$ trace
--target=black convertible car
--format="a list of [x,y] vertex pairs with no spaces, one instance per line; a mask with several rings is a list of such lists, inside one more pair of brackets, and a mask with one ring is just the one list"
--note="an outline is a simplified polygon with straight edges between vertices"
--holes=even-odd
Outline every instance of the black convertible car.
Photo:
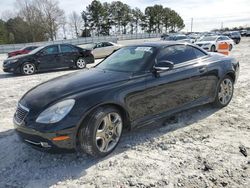
[[94,57],[90,50],[83,49],[73,45],[69,44],[58,44],[60,45],[54,44],[56,45],[50,45],[44,46],[37,48],[29,53],[24,55],[20,55],[6,59],[3,64],[3,71],[7,72],[20,73],[26,75],[30,75],[35,73],[39,71],[45,71],[64,68],[71,68],[75,67],[81,69],[85,68],[87,63],[94,63]]
[[163,43],[146,43],[142,45],[131,46],[120,49],[104,60],[94,68],[59,77],[37,86],[26,93],[20,100],[14,118],[15,129],[23,141],[36,148],[51,151],[76,149],[95,156],[104,156],[110,153],[117,146],[124,128],[132,129],[158,120],[176,112],[207,103],[212,103],[217,107],[223,107],[228,105],[233,95],[234,85],[238,76],[239,64],[234,58],[214,53],[208,53],[195,45],[170,42]]

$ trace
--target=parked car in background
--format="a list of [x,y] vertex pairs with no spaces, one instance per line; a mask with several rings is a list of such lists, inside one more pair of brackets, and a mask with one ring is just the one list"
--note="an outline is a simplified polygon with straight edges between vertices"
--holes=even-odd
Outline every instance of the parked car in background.
[[170,35],[165,33],[161,35],[161,40],[163,40],[168,37],[170,37],[168,36]]
[[169,35],[169,36],[164,38],[163,40],[169,41],[173,41],[184,42],[192,43],[195,41],[189,37],[185,35],[179,34],[175,35]]
[[234,40],[235,44],[239,44],[241,40],[241,35],[239,31],[228,31],[230,32],[226,32],[222,34],[225,35]]
[[250,30],[247,30],[246,32],[246,36],[249,37],[250,35]]
[[241,36],[246,36],[247,32],[247,30],[241,30],[240,32]]
[[21,49],[9,52],[8,55],[8,57],[11,57],[24,54],[27,54],[38,47],[39,46],[28,46],[26,47],[25,47]]
[[79,47],[69,44],[58,44],[54,45],[48,45],[37,48],[29,53],[30,54],[20,55],[6,59],[3,63],[3,71],[8,72],[16,73],[20,73],[26,75],[30,75],[40,71],[46,71],[56,69],[67,68],[71,68],[75,67],[81,69],[85,68],[87,63],[94,63],[94,56],[92,55],[90,50],[83,49]]
[[15,129],[22,141],[37,149],[47,151],[65,151],[78,150],[100,158],[112,152],[118,144],[124,128],[129,130],[153,123],[174,113],[208,103],[212,103],[215,107],[222,108],[228,105],[232,98],[239,71],[239,62],[234,58],[215,53],[210,54],[194,45],[185,43],[169,42],[148,43],[121,48],[112,54],[95,67],[88,70],[62,76],[39,85],[30,90],[20,99],[14,118]]
[[92,51],[92,53],[96,59],[99,58],[103,58],[110,55],[112,53],[116,50],[122,47],[123,46],[112,42],[98,42],[100,43],[95,43],[86,45],[83,47]]
[[204,36],[206,37],[202,37],[199,41],[198,40],[195,44],[207,51],[216,52],[218,48],[218,44],[222,42],[224,42],[228,43],[230,52],[232,50],[234,45],[234,41],[228,37],[226,36]]

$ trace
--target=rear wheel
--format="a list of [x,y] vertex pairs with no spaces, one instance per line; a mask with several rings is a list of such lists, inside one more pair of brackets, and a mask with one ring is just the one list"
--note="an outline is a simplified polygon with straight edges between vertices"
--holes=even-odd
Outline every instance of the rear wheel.
[[76,61],[76,66],[78,69],[82,69],[86,67],[86,62],[84,58],[78,58],[77,63]]
[[123,122],[122,117],[120,113],[116,108],[110,107],[100,107],[93,112],[89,116],[84,123],[87,123],[81,127],[78,134],[79,138],[80,148],[85,152],[93,156],[97,157],[101,157],[105,156],[109,154],[114,150],[118,143],[120,139],[122,132],[123,126]]
[[221,108],[227,106],[230,102],[233,96],[234,88],[234,84],[232,78],[229,76],[225,76],[221,81],[218,86],[217,91],[216,97],[214,102],[214,106],[217,107]]
[[27,75],[31,75],[35,73],[36,69],[35,65],[32,63],[25,63],[21,68],[21,70],[22,74]]

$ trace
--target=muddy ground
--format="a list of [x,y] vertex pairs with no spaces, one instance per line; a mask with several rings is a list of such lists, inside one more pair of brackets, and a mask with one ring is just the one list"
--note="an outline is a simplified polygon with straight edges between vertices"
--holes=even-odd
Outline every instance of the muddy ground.
[[[52,78],[79,70],[67,70],[36,74],[31,76],[15,76],[0,71],[0,187],[100,187],[189,187],[250,187],[250,157],[245,157],[240,151],[239,146],[244,147],[250,156],[250,43],[250,38],[243,38],[242,42],[234,48],[231,54],[240,61],[240,76],[235,88],[234,96],[229,106],[222,109],[214,109],[211,105],[207,105],[189,110],[178,114],[174,118],[131,132],[124,133],[118,146],[112,154],[102,159],[96,159],[86,155],[68,154],[51,154],[39,152],[20,142],[13,129],[12,119],[17,102],[26,91],[38,84]],[[0,55],[0,62],[1,67],[5,55]]]

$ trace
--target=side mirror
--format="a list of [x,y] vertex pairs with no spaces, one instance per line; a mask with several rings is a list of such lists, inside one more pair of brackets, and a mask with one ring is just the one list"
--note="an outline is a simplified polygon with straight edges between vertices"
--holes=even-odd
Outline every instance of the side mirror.
[[172,70],[174,67],[174,63],[170,61],[159,61],[161,62],[157,62],[154,67],[154,70],[159,73],[162,72],[169,71],[167,70]]
[[36,54],[39,56],[44,56],[45,54],[45,52],[44,51],[40,51]]

